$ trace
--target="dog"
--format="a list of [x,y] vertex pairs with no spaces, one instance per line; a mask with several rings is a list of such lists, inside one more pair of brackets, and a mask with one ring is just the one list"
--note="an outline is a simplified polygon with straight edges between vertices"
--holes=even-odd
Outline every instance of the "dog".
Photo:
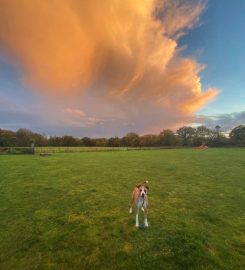
[[146,227],[150,226],[148,224],[147,215],[148,201],[148,197],[147,195],[149,190],[149,186],[147,185],[148,181],[145,181],[141,183],[137,184],[133,190],[131,200],[129,213],[131,214],[133,210],[132,209],[133,204],[135,204],[136,210],[136,222],[135,226],[138,227],[139,227],[139,211],[141,208],[144,213],[144,226]]

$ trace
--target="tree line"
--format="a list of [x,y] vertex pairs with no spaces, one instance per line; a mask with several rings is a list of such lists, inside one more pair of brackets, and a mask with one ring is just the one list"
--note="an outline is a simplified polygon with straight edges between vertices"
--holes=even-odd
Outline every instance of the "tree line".
[[18,147],[43,146],[66,147],[86,146],[109,147],[150,147],[173,146],[198,146],[202,145],[213,146],[230,146],[234,145],[239,146],[245,146],[245,125],[239,125],[231,130],[229,136],[225,136],[221,130],[220,126],[216,126],[213,130],[204,126],[199,126],[196,128],[189,126],[184,126],[180,128],[175,132],[168,129],[164,130],[158,134],[153,134],[139,135],[133,132],[129,133],[122,137],[100,138],[93,138],[87,137],[79,138],[71,136],[48,136],[33,132],[27,129],[22,128],[15,132],[13,131],[0,129],[0,147]]

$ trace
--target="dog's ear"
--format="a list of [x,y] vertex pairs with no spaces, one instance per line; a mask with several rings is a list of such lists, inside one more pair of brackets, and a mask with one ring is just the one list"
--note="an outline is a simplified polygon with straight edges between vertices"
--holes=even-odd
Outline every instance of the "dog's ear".
[[149,190],[149,186],[148,185],[144,186],[148,189],[146,190]]
[[136,187],[139,188],[141,187],[139,186],[141,186],[146,182],[141,182],[137,184]]

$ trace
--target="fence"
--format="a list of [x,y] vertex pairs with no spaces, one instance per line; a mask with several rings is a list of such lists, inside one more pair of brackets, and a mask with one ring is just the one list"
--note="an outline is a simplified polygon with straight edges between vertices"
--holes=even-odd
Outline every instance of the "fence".
[[3,154],[33,154],[35,153],[35,149],[32,147],[0,147],[0,155]]
[[168,149],[177,148],[175,147],[34,147],[36,148],[30,147],[0,147],[0,154],[30,154],[51,153],[66,153],[87,152],[95,152],[116,151],[122,151],[141,150],[151,150]]
[[121,151],[140,150],[154,150],[170,148],[171,147],[35,147],[35,153],[66,153],[85,152],[100,152],[105,151]]

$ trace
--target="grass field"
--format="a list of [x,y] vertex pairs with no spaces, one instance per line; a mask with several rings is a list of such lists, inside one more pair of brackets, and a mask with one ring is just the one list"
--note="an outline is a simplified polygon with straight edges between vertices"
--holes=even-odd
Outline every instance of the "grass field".
[[[0,269],[163,269],[245,269],[245,149],[210,149],[203,151],[188,149],[129,151],[56,154],[46,157],[27,155],[0,155]],[[149,229],[136,229],[134,215],[128,215],[130,193],[136,182],[149,179],[150,190],[149,195]]]

